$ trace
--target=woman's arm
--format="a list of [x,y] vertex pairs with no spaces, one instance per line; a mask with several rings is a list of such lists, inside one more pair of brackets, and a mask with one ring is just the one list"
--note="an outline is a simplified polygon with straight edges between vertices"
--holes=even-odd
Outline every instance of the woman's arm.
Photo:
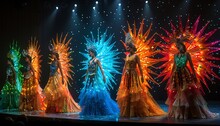
[[62,68],[59,60],[57,60],[58,66],[59,69],[61,74],[62,80],[62,84],[64,84],[64,78]]
[[143,84],[144,80],[142,68],[140,61],[140,58],[135,54],[136,59],[138,66],[141,76],[141,80]]
[[97,58],[96,61],[101,71],[103,78],[104,84],[106,81],[106,80],[103,69],[102,68],[102,67],[100,62]]

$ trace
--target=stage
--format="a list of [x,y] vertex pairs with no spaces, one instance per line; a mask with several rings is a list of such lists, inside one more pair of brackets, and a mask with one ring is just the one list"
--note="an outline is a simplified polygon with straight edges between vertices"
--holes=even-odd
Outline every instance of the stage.
[[[28,126],[50,125],[66,125],[64,126],[73,125],[109,125],[114,126],[118,125],[122,126],[131,124],[134,125],[148,125],[152,124],[169,125],[187,125],[185,124],[192,125],[220,125],[220,117],[213,119],[203,119],[181,120],[177,120],[169,119],[165,116],[146,117],[142,118],[124,118],[116,116],[95,116],[85,117],[79,116],[79,113],[64,113],[50,114],[42,112],[18,112],[14,110],[9,111],[7,110],[1,110],[0,113],[1,125],[3,122],[3,124],[7,123],[7,126],[11,125],[13,121],[13,125]],[[209,102],[209,108],[211,112],[220,113],[220,102]],[[159,105],[166,111],[167,111],[167,106],[163,104]]]

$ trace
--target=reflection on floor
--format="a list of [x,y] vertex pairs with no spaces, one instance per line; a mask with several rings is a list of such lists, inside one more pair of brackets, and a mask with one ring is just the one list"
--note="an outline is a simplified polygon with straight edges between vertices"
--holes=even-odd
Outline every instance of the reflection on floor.
[[[220,125],[220,117],[213,119],[201,119],[183,120],[179,120],[169,119],[165,116],[146,117],[142,118],[124,118],[117,116],[86,116],[88,117],[79,116],[79,113],[64,113],[50,114],[42,112],[19,112],[15,110],[0,110],[0,118],[1,122],[5,121],[8,124],[12,122],[17,123],[23,126],[31,125],[31,126],[45,124],[50,125],[56,124],[59,125],[66,125],[64,126],[77,124],[84,125],[109,125],[113,126],[118,125],[122,126],[123,125],[133,124],[137,125],[142,124],[144,125],[149,124],[161,124],[165,125],[178,124],[187,125],[185,124],[200,125]],[[220,102],[209,102],[209,106],[208,106],[211,112],[220,113]],[[167,106],[163,104],[159,105],[163,108],[163,110],[167,111]]]

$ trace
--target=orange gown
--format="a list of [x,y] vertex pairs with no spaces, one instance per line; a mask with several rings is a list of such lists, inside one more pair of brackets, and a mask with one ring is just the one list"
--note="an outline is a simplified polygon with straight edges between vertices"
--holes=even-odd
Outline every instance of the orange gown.
[[24,77],[24,79],[20,96],[19,111],[44,111],[46,107],[45,102],[44,104],[45,97],[43,93],[42,94],[42,89],[39,84],[37,80],[35,80],[33,74],[30,70],[30,66],[28,66],[27,69],[26,73]]
[[57,62],[55,61],[53,61],[51,65],[50,63],[50,77],[47,84],[44,89],[44,92],[46,96],[46,105],[47,103],[46,113],[58,113],[75,112],[80,112],[81,110],[80,106],[74,100],[69,91],[68,86],[69,85],[62,84],[62,80],[61,76],[58,72],[57,66]]
[[146,82],[144,83],[141,82],[141,78],[137,68],[137,57],[135,53],[134,55],[126,57],[125,64],[122,76],[120,85],[118,91],[116,100],[117,100],[120,110],[120,116],[123,117],[139,117],[154,116],[158,116],[166,114],[157,103],[152,96],[148,90],[147,85],[148,85]]

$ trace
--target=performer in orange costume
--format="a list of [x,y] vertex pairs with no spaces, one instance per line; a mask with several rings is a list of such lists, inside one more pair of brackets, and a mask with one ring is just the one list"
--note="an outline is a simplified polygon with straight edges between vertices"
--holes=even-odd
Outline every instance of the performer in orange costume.
[[44,111],[46,106],[45,107],[44,101],[45,97],[43,93],[42,94],[42,89],[39,84],[40,74],[40,58],[41,56],[39,54],[39,47],[36,39],[31,39],[29,43],[31,43],[30,44],[27,50],[23,50],[23,56],[25,57],[25,61],[23,73],[24,77],[21,93],[20,98],[19,111]]
[[[117,97],[117,101],[119,105],[120,111],[120,116],[123,117],[137,117],[154,116],[158,116],[166,114],[160,107],[154,99],[148,90],[149,86],[149,85],[145,80],[145,78],[150,78],[148,74],[149,71],[145,71],[143,72],[142,68],[143,64],[146,69],[144,62],[147,62],[148,60],[144,61],[140,61],[140,57],[138,56],[142,56],[142,54],[146,56],[146,54],[150,56],[151,55],[155,53],[148,50],[140,50],[143,49],[147,49],[147,47],[151,47],[150,40],[145,42],[140,38],[138,37],[143,33],[139,33],[136,39],[136,33],[135,28],[133,34],[131,32],[130,28],[128,33],[126,34],[126,38],[125,42],[126,46],[126,49],[128,53],[126,57],[120,85],[118,90]],[[135,44],[139,47],[138,53],[134,53],[137,51]],[[140,29],[144,28],[143,27],[143,21],[141,27]],[[150,61],[154,59],[149,59],[149,63]],[[132,38],[131,33],[134,36]],[[147,36],[143,36],[144,39]],[[134,38],[136,41],[135,43]]]
[[63,41],[58,41],[62,39],[62,35],[60,39],[59,40],[57,35],[56,41],[53,41],[53,44],[51,48],[50,47],[51,53],[50,73],[50,75],[49,79],[47,83],[47,84],[44,89],[44,92],[46,96],[46,101],[47,105],[46,112],[49,113],[60,113],[73,112],[77,112],[81,111],[81,109],[79,105],[75,102],[70,93],[68,87],[68,78],[71,77],[70,73],[72,72],[70,68],[72,67],[70,63],[69,64],[70,58],[69,59],[70,54],[68,45],[71,39],[69,39],[66,43],[64,40],[66,40],[67,35],[66,35]]

